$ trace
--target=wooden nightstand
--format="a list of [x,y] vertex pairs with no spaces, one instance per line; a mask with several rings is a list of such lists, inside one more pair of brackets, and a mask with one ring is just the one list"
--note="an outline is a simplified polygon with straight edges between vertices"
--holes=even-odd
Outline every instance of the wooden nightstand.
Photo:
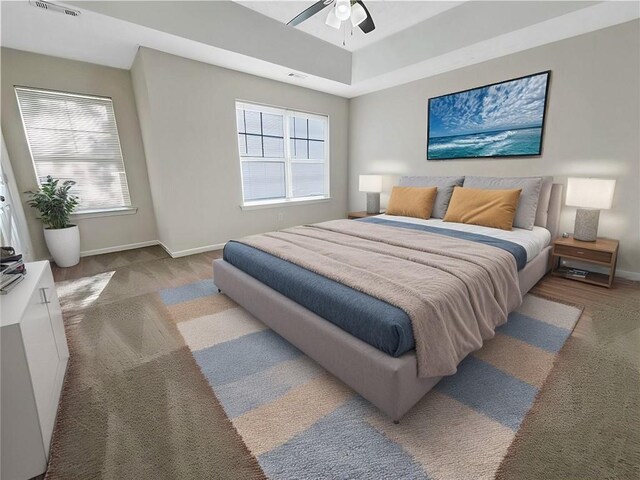
[[385,212],[381,212],[377,214],[370,214],[365,211],[360,211],[358,212],[349,212],[348,215],[348,219],[356,219],[369,217],[378,215],[383,213]]
[[[576,240],[571,237],[566,238],[559,238],[553,242],[553,246],[552,275],[568,278],[586,283],[602,286],[609,288],[611,287],[615,274],[619,242],[615,240],[603,238],[599,238],[593,242],[587,242]],[[566,267],[561,266],[562,258],[580,261],[609,268],[609,274],[590,272],[583,278],[578,276],[574,276],[569,273],[570,269]]]

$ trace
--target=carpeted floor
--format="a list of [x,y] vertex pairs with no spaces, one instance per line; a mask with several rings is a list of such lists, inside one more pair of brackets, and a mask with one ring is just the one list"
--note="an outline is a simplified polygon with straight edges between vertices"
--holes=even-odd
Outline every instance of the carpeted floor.
[[[258,463],[226,416],[220,403],[228,401],[224,396],[214,397],[205,377],[201,375],[177,328],[197,316],[215,315],[234,306],[223,294],[188,299],[184,294],[167,296],[167,289],[189,285],[211,277],[211,261],[220,254],[211,253],[170,260],[159,247],[149,248],[85,258],[77,268],[54,270],[64,311],[71,353],[71,360],[55,432],[48,478],[264,478]],[[556,278],[546,278],[535,289],[535,293],[588,307],[558,358],[530,413],[526,416],[497,473],[501,479],[540,478],[638,478],[640,434],[638,411],[638,384],[640,329],[640,283],[621,282],[611,291]],[[361,404],[343,403],[349,408],[363,408]]]
[[[133,253],[126,263],[119,257],[112,263],[106,258],[94,257],[83,266],[86,276],[58,283],[58,292],[64,312],[71,357],[53,439],[47,479],[198,479],[209,478],[232,479],[257,479],[265,478],[255,459],[248,451],[201,374],[158,293],[164,287],[191,283],[211,276],[212,255],[202,255],[197,258],[171,259],[157,248]],[[56,271],[58,278],[71,272]]]
[[612,290],[590,288],[579,283],[569,297],[558,287],[563,279],[555,279],[538,288],[540,294],[560,296],[566,301],[572,298],[590,305],[574,333],[568,340],[534,407],[526,419],[499,470],[497,479],[536,480],[541,479],[640,479],[640,289],[637,283],[631,288],[620,287]]
[[237,430],[269,478],[286,480],[348,478],[473,480],[492,479],[542,384],[552,368],[554,359],[573,329],[581,313],[581,309],[528,295],[521,306],[498,331],[497,336],[462,362],[456,375],[445,378],[430,392],[396,425],[375,408],[241,308],[234,306],[214,314],[201,316],[197,303],[208,297],[225,296],[198,283],[161,291],[161,298],[172,307],[180,304],[182,313],[178,327],[201,369]]

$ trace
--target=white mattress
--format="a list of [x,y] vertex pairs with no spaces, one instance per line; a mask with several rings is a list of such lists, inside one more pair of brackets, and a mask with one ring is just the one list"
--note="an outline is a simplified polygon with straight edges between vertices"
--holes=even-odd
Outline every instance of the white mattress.
[[510,231],[475,225],[450,222],[443,222],[443,220],[433,218],[425,220],[412,217],[394,216],[382,214],[376,217],[383,219],[394,221],[410,223],[461,231],[488,236],[512,242],[521,246],[526,250],[528,262],[535,258],[544,248],[550,244],[551,236],[550,232],[546,229],[535,225],[532,230],[516,228]]

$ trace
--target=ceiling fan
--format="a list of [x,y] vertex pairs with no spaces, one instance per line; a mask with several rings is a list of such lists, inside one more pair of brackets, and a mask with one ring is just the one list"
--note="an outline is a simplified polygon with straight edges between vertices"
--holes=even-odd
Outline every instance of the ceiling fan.
[[359,26],[362,31],[366,34],[375,29],[375,25],[367,8],[361,0],[320,0],[299,14],[286,24],[288,25],[295,26],[305,21],[325,8],[332,5],[325,22],[328,25],[336,29],[340,29],[342,22],[350,19],[353,27]]

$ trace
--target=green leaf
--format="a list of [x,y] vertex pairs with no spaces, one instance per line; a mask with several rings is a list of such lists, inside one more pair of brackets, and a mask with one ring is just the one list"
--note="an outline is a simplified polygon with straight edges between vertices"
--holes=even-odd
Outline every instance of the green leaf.
[[55,179],[48,175],[46,181],[42,183],[36,192],[30,191],[24,192],[31,196],[27,203],[30,206],[38,210],[42,221],[49,229],[59,229],[68,227],[70,215],[78,204],[78,197],[74,195],[70,194],[70,190],[77,182],[69,180],[65,181],[59,187],[59,179]]

